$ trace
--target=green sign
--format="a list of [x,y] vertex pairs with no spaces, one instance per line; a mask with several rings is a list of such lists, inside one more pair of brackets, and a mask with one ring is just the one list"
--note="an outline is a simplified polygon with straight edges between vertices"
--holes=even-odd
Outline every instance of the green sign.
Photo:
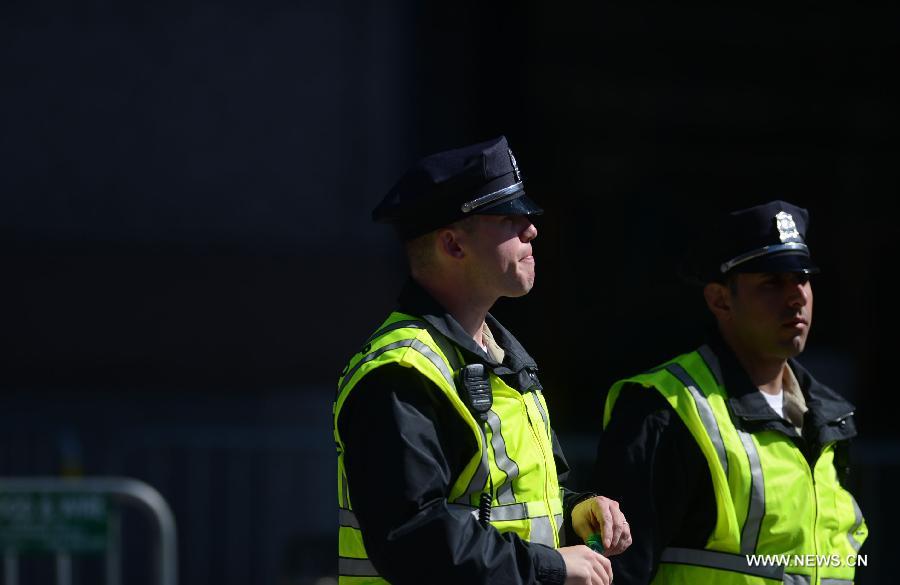
[[21,552],[54,552],[58,551],[81,552],[102,552],[107,548],[108,526],[108,501],[106,495],[75,493],[18,492],[13,493],[0,493],[0,550],[12,549]]

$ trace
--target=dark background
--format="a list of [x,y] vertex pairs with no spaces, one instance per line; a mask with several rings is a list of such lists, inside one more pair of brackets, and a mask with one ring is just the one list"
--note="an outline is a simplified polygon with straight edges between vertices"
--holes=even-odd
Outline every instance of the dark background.
[[[803,362],[858,405],[856,493],[872,530],[860,583],[887,582],[900,460],[891,369],[897,323],[888,282],[894,257],[892,202],[898,191],[898,8],[813,3],[676,6],[665,3],[603,2],[577,5],[384,2],[158,2],[145,5],[49,0],[0,6],[0,259],[3,269],[0,411],[0,475],[127,475],[146,480],[169,500],[179,526],[180,580],[192,583],[312,583],[335,572],[334,458],[329,416],[334,384],[345,361],[388,312],[405,275],[399,247],[389,229],[369,223],[370,210],[416,156],[506,134],[533,196],[548,212],[537,222],[537,288],[524,299],[500,301],[494,311],[539,361],[557,429],[577,471],[591,464],[604,391],[615,380],[691,348],[701,340],[705,315],[698,291],[680,285],[673,269],[689,241],[708,227],[709,213],[782,198],[811,209],[809,244],[824,273],[815,279],[815,326]],[[146,534],[126,535],[127,582],[146,580]],[[42,559],[26,559],[20,573],[25,584],[53,578]],[[93,569],[88,561],[75,577],[88,579]]]

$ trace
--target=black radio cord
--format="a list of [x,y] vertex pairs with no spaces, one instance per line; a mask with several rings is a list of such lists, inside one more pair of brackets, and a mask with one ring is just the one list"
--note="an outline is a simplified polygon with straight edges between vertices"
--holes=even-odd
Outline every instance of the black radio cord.
[[[483,528],[487,528],[490,522],[492,505],[493,494],[494,488],[489,466],[488,470],[489,490],[480,494],[478,513],[478,519],[479,523]],[[487,430],[487,415],[485,414],[481,416],[485,424],[485,430]],[[487,449],[487,433],[484,434],[485,442],[484,448]]]
[[478,521],[483,528],[487,528],[489,524],[491,515],[493,486],[491,480],[490,482],[491,486],[489,491],[480,493],[480,497],[478,513]]

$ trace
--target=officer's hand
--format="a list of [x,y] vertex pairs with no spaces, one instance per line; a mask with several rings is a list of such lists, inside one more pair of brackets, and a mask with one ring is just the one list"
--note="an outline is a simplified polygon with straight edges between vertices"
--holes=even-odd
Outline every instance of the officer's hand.
[[597,496],[583,501],[576,505],[572,511],[572,527],[576,534],[586,541],[591,534],[600,533],[604,549],[604,555],[611,556],[621,553],[631,545],[632,539],[629,526],[616,501],[601,496]]
[[614,580],[610,561],[602,555],[583,545],[558,548],[563,558],[567,570],[565,585],[609,585]]

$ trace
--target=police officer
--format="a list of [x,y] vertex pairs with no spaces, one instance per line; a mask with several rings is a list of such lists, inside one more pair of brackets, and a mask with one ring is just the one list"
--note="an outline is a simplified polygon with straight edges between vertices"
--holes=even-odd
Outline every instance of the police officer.
[[334,411],[334,431],[338,448],[340,527],[339,583],[608,584],[612,578],[608,559],[583,545],[562,547],[566,527],[574,545],[598,532],[609,556],[625,549],[631,541],[628,526],[616,502],[589,494],[569,493],[559,486],[568,469],[553,431],[536,364],[514,336],[487,312],[499,297],[520,297],[531,290],[536,275],[532,243],[538,232],[530,218],[542,211],[525,193],[521,173],[504,136],[490,141],[424,157],[404,175],[372,213],[374,220],[393,224],[405,244],[411,275],[395,309],[352,357],[340,377]]
[[[607,493],[620,495],[633,526],[635,545],[613,562],[617,584],[665,583],[770,584],[776,583],[850,585],[854,577],[853,559],[868,532],[854,497],[845,488],[847,441],[856,434],[851,403],[817,380],[795,358],[805,347],[813,316],[813,292],[809,276],[818,272],[805,241],[808,211],[782,201],[774,201],[721,217],[694,256],[695,275],[703,285],[703,297],[718,326],[706,345],[613,385],[606,400],[597,469],[615,468],[618,474],[595,474],[594,483]],[[751,555],[788,555],[766,566]],[[821,555],[817,561],[790,555]]]

